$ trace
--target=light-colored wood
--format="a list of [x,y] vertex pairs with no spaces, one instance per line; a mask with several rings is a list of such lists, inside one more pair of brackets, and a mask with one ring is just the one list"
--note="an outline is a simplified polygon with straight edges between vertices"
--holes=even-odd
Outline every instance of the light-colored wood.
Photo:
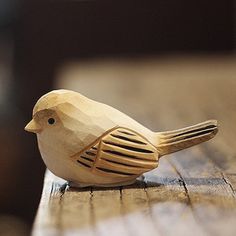
[[62,186],[66,182],[47,172],[42,197],[34,227],[33,236],[58,235],[64,236],[79,235],[91,235],[98,236],[102,235],[125,236],[131,235],[154,236],[181,236],[185,235],[202,236],[234,236],[236,231],[236,201],[235,197],[236,183],[236,128],[235,124],[236,116],[236,58],[208,58],[200,57],[183,59],[179,58],[147,61],[123,62],[98,62],[80,63],[70,66],[62,74],[58,88],[63,87],[75,89],[90,97],[118,108],[154,130],[163,130],[172,129],[216,117],[220,124],[220,131],[213,141],[165,157],[160,159],[159,167],[144,174],[145,180],[130,186],[100,189],[95,187],[82,189],[66,188],[64,192]]
[[71,185],[80,187],[91,186],[117,186],[128,185],[134,183],[137,177],[157,167],[159,158],[164,155],[181,150],[211,139],[217,132],[218,129],[216,120],[211,120],[192,126],[182,129],[164,132],[153,132],[123,113],[107,105],[92,100],[74,91],[60,89],[50,92],[40,98],[33,109],[33,118],[25,128],[26,131],[33,132],[37,134],[39,149],[43,159],[48,168],[56,175],[68,181]]

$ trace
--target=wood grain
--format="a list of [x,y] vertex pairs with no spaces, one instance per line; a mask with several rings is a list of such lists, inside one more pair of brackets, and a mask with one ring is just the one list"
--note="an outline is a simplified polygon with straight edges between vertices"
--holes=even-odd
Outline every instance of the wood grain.
[[234,236],[236,231],[236,147],[236,59],[231,57],[216,58],[206,57],[198,58],[171,58],[131,61],[98,61],[76,64],[70,64],[60,71],[58,87],[78,89],[82,94],[115,107],[139,121],[152,130],[163,130],[180,128],[204,120],[213,118],[219,120],[220,130],[216,138],[212,141],[162,158],[157,169],[147,173],[144,180],[137,181],[134,185],[125,187],[105,189],[99,188],[87,188],[80,190],[67,187],[62,180],[47,172],[42,197],[34,227],[33,235],[126,235],[219,235]]

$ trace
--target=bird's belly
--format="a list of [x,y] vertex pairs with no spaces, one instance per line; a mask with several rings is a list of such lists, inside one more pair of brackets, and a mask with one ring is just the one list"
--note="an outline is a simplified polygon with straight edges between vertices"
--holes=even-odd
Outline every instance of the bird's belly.
[[66,180],[72,182],[76,185],[80,186],[81,185],[98,185],[101,183],[106,184],[110,184],[110,179],[109,179],[95,175],[95,174],[90,172],[79,166],[73,161],[72,162],[71,157],[70,157],[65,154],[58,151],[58,149],[54,149],[50,146],[51,147],[48,147],[40,142],[39,143],[39,149],[43,160],[45,164],[50,171],[57,176]]
[[70,169],[68,165],[69,164],[65,157],[63,158],[60,153],[53,152],[51,149],[50,151],[44,150],[40,150],[41,155],[44,162],[47,167],[51,172],[57,176],[62,178],[66,180],[70,180],[72,177]]

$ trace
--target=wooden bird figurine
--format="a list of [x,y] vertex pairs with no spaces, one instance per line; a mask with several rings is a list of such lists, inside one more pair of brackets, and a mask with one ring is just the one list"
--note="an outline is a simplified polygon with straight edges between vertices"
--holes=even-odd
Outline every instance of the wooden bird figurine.
[[88,186],[118,186],[132,184],[140,175],[157,167],[159,158],[164,155],[178,151],[211,139],[217,132],[217,121],[211,120],[189,127],[172,131],[162,132],[153,132],[123,113],[107,105],[92,100],[76,92],[68,90],[56,90],[46,94],[39,99],[33,109],[33,118],[27,125],[24,130],[36,133],[40,152],[43,159],[48,169],[56,175],[68,181],[71,186],[83,187]]

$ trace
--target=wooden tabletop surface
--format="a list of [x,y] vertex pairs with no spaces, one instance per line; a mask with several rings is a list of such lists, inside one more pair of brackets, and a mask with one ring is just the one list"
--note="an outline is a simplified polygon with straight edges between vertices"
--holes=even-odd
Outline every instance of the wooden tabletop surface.
[[58,82],[56,86],[73,89],[78,91],[89,97],[113,106],[128,114],[152,130],[161,131],[174,129],[183,127],[213,118],[218,120],[220,125],[219,132],[215,138],[208,142],[162,158],[158,168],[146,174],[145,179],[131,186],[107,189],[97,188],[74,189],[67,186],[64,181],[47,172],[41,201],[33,230],[33,236],[50,235],[102,235],[122,236],[135,235],[176,235],[222,235],[227,236],[236,235],[236,98],[236,58],[226,57],[177,57],[156,59],[130,60],[103,60],[68,64],[58,72]]

